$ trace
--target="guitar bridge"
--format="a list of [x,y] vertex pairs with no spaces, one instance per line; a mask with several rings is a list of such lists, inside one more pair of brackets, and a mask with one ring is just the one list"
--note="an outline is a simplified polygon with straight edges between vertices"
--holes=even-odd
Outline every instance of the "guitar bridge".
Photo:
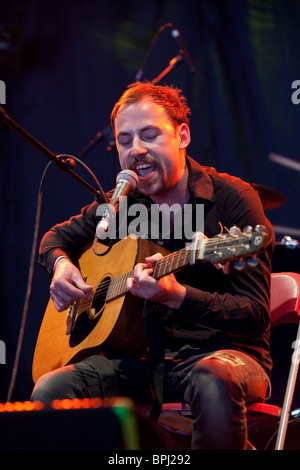
[[67,314],[66,331],[66,335],[68,335],[71,333],[73,325],[73,320],[77,307],[78,301],[75,301],[69,308]]
[[[67,314],[66,333],[66,335],[70,335],[73,327],[74,321],[74,317],[78,309],[80,300],[78,300],[73,303],[73,304],[69,306]],[[84,279],[85,283],[87,281],[87,277],[85,277]]]

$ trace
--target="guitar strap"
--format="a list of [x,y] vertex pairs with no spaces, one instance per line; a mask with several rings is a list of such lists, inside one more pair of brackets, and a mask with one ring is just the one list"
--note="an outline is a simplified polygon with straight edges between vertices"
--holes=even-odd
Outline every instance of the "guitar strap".
[[165,321],[169,308],[161,304],[154,303],[146,300],[145,299],[143,313],[146,325],[146,332],[148,343],[148,352],[149,376],[153,401],[150,416],[157,421],[161,411],[163,400],[164,379],[165,365]]

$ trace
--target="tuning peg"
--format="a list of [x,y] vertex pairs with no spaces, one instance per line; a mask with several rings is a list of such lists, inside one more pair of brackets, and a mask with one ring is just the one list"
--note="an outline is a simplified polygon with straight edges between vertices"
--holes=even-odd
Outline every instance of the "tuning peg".
[[234,268],[239,271],[243,270],[245,266],[245,262],[241,259],[239,260],[237,260],[234,264]]
[[253,227],[249,225],[247,226],[243,229],[243,233],[247,234],[252,233],[253,229]]
[[230,264],[231,263],[227,262],[226,263],[222,265],[222,269],[224,274],[228,275],[230,272]]
[[238,227],[234,225],[235,226],[232,226],[229,230],[229,232],[233,235],[238,235],[242,232],[241,231]]
[[267,230],[265,226],[261,225],[256,225],[255,227],[255,231],[262,232],[267,234]]
[[251,267],[255,267],[257,266],[259,262],[256,256],[252,256],[252,257],[248,259],[247,264]]

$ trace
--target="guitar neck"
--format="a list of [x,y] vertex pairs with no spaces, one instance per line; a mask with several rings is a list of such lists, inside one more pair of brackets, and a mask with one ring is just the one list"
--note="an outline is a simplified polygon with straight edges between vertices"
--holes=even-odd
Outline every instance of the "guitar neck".
[[[154,279],[159,279],[169,274],[176,272],[197,261],[207,261],[218,264],[232,260],[236,260],[256,253],[266,246],[267,240],[267,233],[263,226],[256,226],[256,231],[252,232],[252,227],[247,227],[243,233],[238,228],[234,227],[226,234],[208,239],[199,232],[199,237],[195,237],[194,241],[191,245],[169,254],[164,257],[152,265]],[[133,269],[132,271],[112,279],[109,286],[106,297],[107,302],[127,292],[126,282],[129,277],[133,277]]]
[[[156,262],[152,265],[153,271],[153,277],[157,280],[167,275],[175,272],[189,265],[191,256],[191,251],[186,248],[183,248],[178,251],[169,254],[160,260]],[[111,279],[110,285],[106,297],[106,301],[112,300],[120,296],[125,294],[127,291],[126,283],[128,278],[133,277],[133,270],[115,278]]]
[[160,278],[184,268],[190,264],[191,250],[185,249],[187,248],[182,248],[181,250],[171,253],[160,260],[153,264],[152,269],[153,267],[153,277],[156,279],[160,279]]

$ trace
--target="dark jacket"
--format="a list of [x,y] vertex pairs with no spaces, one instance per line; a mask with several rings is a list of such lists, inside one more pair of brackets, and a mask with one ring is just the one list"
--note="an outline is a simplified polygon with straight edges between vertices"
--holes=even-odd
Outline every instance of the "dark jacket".
[[[199,262],[176,273],[177,280],[187,287],[186,297],[180,309],[174,311],[167,317],[167,349],[176,350],[186,344],[202,347],[233,348],[247,353],[253,357],[270,373],[272,363],[269,353],[269,331],[270,327],[269,310],[270,278],[271,265],[270,260],[274,245],[274,234],[271,226],[264,213],[259,196],[251,185],[227,174],[220,174],[215,169],[203,167],[187,156],[189,175],[188,183],[191,197],[189,202],[193,210],[194,220],[196,215],[196,205],[201,204],[204,209],[204,223],[203,230],[208,239],[235,225],[243,230],[247,226],[265,225],[269,234],[269,242],[267,248],[258,255],[259,263],[255,268],[246,264],[242,271],[231,268],[227,275],[210,262]],[[95,214],[99,203],[95,202],[81,210],[81,214],[53,227],[43,238],[40,247],[39,263],[51,274],[55,259],[61,255],[67,255],[72,261],[76,260],[77,251],[88,242],[94,239],[96,226],[101,218]],[[187,241],[184,237],[178,238],[171,229],[169,234],[164,233],[154,241],[174,252],[184,247]],[[151,215],[151,199],[136,191],[129,194],[127,202],[128,208],[137,203],[144,204]],[[150,228],[149,233],[142,235],[151,239]]]

